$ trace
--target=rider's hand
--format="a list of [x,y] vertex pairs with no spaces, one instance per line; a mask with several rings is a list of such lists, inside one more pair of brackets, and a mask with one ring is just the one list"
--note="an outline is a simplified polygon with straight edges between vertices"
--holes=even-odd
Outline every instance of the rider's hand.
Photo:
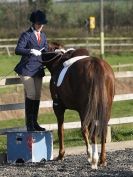
[[35,49],[31,49],[30,53],[36,56],[40,56],[42,54],[41,51]]
[[62,54],[66,53],[66,50],[61,48],[62,49],[56,49],[55,52],[58,53],[64,53]]

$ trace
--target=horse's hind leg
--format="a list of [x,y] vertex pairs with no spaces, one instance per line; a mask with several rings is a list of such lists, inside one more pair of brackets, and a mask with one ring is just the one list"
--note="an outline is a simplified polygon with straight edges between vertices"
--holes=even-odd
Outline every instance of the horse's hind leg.
[[95,129],[91,138],[92,142],[92,166],[91,164],[92,169],[97,169],[98,167],[97,168],[99,158],[98,153],[97,139],[96,133],[96,129]]
[[[99,161],[99,165],[102,166],[106,166],[107,165],[106,158],[106,152],[105,148],[106,138],[106,133],[105,131],[102,135],[101,140],[101,152]],[[106,129],[106,131],[107,131],[107,130]]]
[[88,136],[89,136],[88,127],[84,128],[81,128],[82,134],[83,137],[86,145],[86,150],[88,158],[88,160],[91,164],[92,160],[92,148],[90,144],[89,145],[89,141]]
[[[107,125],[105,125],[105,127],[102,133],[101,140],[101,152],[99,161],[99,165],[102,166],[106,166],[107,165],[106,158],[106,151],[105,144],[106,146],[105,142],[106,144],[107,130]],[[108,111],[108,115],[105,117],[110,117],[111,112],[112,98],[109,104],[110,106],[109,107],[110,109]],[[109,121],[109,118],[108,119]]]

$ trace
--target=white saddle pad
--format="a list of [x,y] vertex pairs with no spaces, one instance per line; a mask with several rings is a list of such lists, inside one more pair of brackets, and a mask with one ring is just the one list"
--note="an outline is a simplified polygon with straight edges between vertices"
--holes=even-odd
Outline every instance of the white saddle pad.
[[62,70],[59,75],[57,83],[57,87],[59,87],[61,84],[68,69],[72,64],[79,60],[89,57],[90,56],[87,56],[83,55],[85,56],[80,56],[74,57],[68,60],[63,63],[64,68]]

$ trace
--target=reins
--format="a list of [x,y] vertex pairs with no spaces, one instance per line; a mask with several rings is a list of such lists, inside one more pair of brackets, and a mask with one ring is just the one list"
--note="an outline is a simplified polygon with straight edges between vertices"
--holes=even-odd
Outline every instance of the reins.
[[[58,53],[57,54],[57,55],[52,58],[51,59],[47,61],[48,60],[44,60],[44,63],[48,63],[54,60],[58,57],[60,56],[59,61],[62,57],[62,55]],[[48,53],[54,53],[52,52],[45,52]]]

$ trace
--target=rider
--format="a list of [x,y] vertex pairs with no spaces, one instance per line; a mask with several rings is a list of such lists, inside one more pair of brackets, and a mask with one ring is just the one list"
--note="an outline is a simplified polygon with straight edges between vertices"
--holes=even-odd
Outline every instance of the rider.
[[14,69],[19,76],[24,86],[25,96],[25,111],[26,123],[27,131],[45,131],[45,128],[40,127],[37,122],[38,113],[39,109],[41,93],[42,83],[42,79],[45,74],[44,69],[40,61],[41,59],[41,50],[46,51],[48,50],[47,40],[45,35],[42,31],[43,26],[47,23],[47,20],[45,15],[42,11],[38,10],[31,13],[30,20],[32,24],[30,28],[25,32],[22,33],[18,41],[17,46],[15,50],[15,53],[22,56],[20,61]]

